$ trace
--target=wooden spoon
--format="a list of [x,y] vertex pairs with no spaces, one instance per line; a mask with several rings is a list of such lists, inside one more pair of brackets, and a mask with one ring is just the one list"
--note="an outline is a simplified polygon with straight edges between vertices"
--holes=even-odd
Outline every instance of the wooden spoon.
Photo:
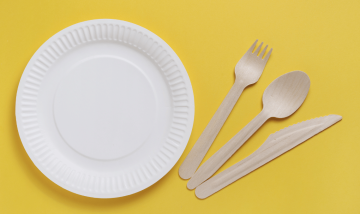
[[310,80],[307,74],[301,71],[293,71],[279,77],[270,84],[266,89],[263,95],[263,110],[248,124],[240,131],[236,135],[211,157],[200,167],[189,181],[187,185],[188,189],[193,189],[195,188],[209,178],[234,154],[269,118],[284,118],[289,116],[295,112],[301,105],[305,99],[308,93],[310,85]]

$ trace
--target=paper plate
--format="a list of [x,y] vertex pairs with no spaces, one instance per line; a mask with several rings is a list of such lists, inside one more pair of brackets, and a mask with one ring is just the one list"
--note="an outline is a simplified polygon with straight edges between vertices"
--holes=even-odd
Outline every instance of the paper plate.
[[18,130],[23,144],[30,158],[43,174],[55,183],[67,190],[81,195],[98,198],[109,198],[125,196],[143,190],[161,179],[176,163],[186,147],[192,128],[194,116],[194,101],[192,87],[185,68],[173,50],[161,39],[153,33],[137,25],[128,22],[117,20],[102,19],[82,22],[69,27],[56,34],[43,44],[34,55],[26,67],[19,84],[16,101],[16,115]]

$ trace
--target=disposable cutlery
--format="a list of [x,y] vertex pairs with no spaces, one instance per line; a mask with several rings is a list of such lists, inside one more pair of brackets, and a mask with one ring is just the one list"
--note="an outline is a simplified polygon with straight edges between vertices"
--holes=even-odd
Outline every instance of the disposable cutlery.
[[209,178],[234,154],[269,118],[284,118],[289,116],[295,112],[301,105],[305,99],[308,93],[310,85],[310,80],[307,74],[301,71],[294,71],[285,74],[279,77],[270,84],[266,89],[263,95],[263,110],[248,124],[203,164],[196,172],[189,181],[187,185],[188,189],[193,189]]

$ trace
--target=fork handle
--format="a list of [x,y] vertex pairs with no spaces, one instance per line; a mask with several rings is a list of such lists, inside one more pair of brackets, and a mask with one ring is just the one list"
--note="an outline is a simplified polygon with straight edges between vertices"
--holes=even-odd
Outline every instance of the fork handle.
[[235,82],[223,101],[206,127],[180,167],[179,172],[180,177],[184,179],[189,179],[195,172],[215,139],[229,115],[240,96],[246,85],[240,80],[235,79]]

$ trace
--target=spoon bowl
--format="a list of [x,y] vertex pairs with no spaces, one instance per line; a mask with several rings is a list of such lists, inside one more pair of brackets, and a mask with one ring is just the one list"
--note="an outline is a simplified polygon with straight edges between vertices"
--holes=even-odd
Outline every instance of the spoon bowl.
[[310,86],[310,80],[308,76],[305,72],[299,71],[293,71],[288,73],[281,76],[272,82],[266,89],[263,95],[263,109],[269,117],[282,118],[288,117],[292,114],[301,106],[305,99],[308,93]]

